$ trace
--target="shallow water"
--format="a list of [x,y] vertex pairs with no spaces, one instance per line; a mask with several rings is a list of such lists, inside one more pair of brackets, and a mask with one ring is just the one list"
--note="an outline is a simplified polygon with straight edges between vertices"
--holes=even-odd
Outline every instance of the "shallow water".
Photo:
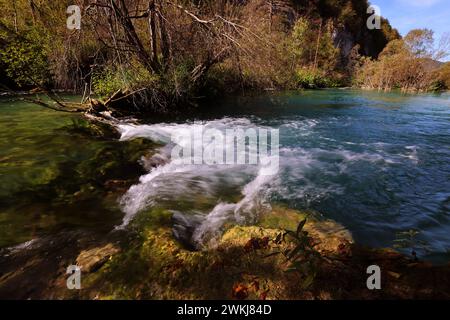
[[0,103],[0,249],[58,233],[83,229],[99,232],[109,232],[121,219],[123,215],[117,203],[118,194],[98,192],[98,177],[102,176],[102,165],[111,159],[107,155],[108,148],[117,148],[118,142],[109,137],[96,137],[83,130],[87,122],[76,114],[57,112],[19,101],[3,98]]
[[[154,207],[162,207],[176,212],[175,235],[187,237],[198,246],[213,242],[226,222],[249,223],[256,221],[259,214],[274,204],[281,204],[297,209],[309,209],[341,223],[349,229],[357,242],[373,246],[392,246],[398,232],[414,229],[421,231],[417,239],[426,243],[427,250],[417,248],[421,256],[436,261],[448,261],[450,245],[450,98],[449,94],[435,95],[407,95],[346,90],[323,90],[229,99],[206,107],[210,110],[192,119],[185,119],[176,123],[150,123],[138,126],[124,123],[117,126],[122,142],[140,137],[155,141],[169,142],[172,134],[182,129],[192,130],[199,126],[220,130],[259,127],[280,129],[280,171],[274,178],[260,175],[258,166],[246,165],[225,166],[187,165],[171,162],[149,171],[135,184],[116,198],[98,202],[84,210],[92,213],[78,214],[75,205],[72,210],[52,205],[53,211],[46,213],[51,199],[43,204],[32,200],[28,194],[17,198],[17,192],[25,190],[37,180],[44,185],[51,175],[51,168],[62,161],[82,162],[88,157],[90,148],[97,148],[100,142],[84,137],[82,144],[60,128],[71,121],[72,115],[59,114],[20,104],[2,103],[0,125],[0,175],[3,183],[0,190],[0,197],[7,205],[1,205],[0,222],[0,242],[3,246],[28,240],[33,237],[32,228],[39,228],[50,234],[56,226],[70,228],[85,228],[102,223],[104,228],[125,228],[139,213]],[[44,205],[45,210],[24,210],[16,204],[25,199],[31,207]],[[170,152],[170,144],[160,151],[163,156]]]

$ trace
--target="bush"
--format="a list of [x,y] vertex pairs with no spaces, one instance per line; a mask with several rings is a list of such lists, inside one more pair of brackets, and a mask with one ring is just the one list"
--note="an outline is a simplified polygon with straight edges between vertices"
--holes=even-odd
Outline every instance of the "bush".
[[45,86],[49,84],[49,79],[51,79],[48,65],[47,54],[48,50],[47,39],[43,36],[35,29],[33,29],[24,36],[18,35],[6,43],[0,54],[1,64],[5,66],[6,75],[20,87],[24,87]]
[[295,74],[296,81],[297,87],[307,89],[326,88],[339,87],[343,85],[342,81],[334,77],[327,76],[324,72],[318,70],[301,68],[297,70]]
[[450,89],[450,62],[446,62],[437,72],[437,76],[438,80],[442,87],[442,89]]
[[[439,63],[433,58],[442,52],[433,50],[433,39],[431,30],[423,29],[425,30],[412,30],[404,39],[391,41],[381,53],[378,60],[372,60],[368,59],[357,69],[355,80],[356,84],[364,88],[383,90],[400,89],[403,91],[435,91],[444,89],[447,85],[444,67],[439,68]],[[450,72],[447,71],[447,77]]]
[[137,90],[141,88],[153,86],[157,81],[158,77],[152,74],[139,64],[137,63],[132,63],[128,66],[124,67],[118,67],[106,66],[101,72],[95,73],[92,78],[93,88],[94,93],[102,97],[106,97],[121,89]]
[[332,72],[336,70],[337,61],[340,53],[340,50],[334,46],[333,39],[333,32],[334,28],[331,22],[321,24],[319,29],[316,29],[314,25],[308,20],[305,18],[298,19],[293,28],[292,34],[290,36],[289,54],[293,56],[297,65],[308,66],[322,70],[326,72]]

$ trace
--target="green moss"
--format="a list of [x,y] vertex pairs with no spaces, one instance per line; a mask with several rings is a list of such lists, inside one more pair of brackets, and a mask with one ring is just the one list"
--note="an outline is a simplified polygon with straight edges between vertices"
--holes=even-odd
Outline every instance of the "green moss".
[[145,232],[149,230],[153,230],[161,228],[168,228],[172,226],[172,212],[169,211],[162,208],[156,208],[158,207],[140,213],[131,223],[131,227],[145,233]]
[[139,229],[138,236],[132,241],[127,243],[125,249],[95,273],[87,276],[85,283],[88,293],[97,295],[100,299],[132,299],[136,298],[153,299],[215,299],[231,298],[231,293],[233,286],[236,282],[243,281],[242,273],[262,275],[269,277],[274,276],[278,272],[273,259],[264,259],[256,253],[247,253],[244,249],[245,244],[253,235],[274,235],[276,231],[266,231],[258,227],[235,227],[229,230],[220,242],[219,247],[210,250],[193,252],[186,250],[173,238],[171,230],[171,213],[162,209],[153,209],[141,214],[133,221],[132,228]]
[[[115,256],[97,272],[88,276],[86,281],[88,293],[102,299],[230,299],[235,285],[240,283],[247,288],[248,299],[259,299],[262,293],[267,294],[267,298],[300,297],[305,293],[301,285],[306,278],[299,273],[287,273],[287,261],[283,255],[272,253],[294,248],[291,241],[279,243],[274,239],[285,229],[296,230],[298,223],[306,217],[311,217],[305,227],[311,234],[320,236],[321,248],[335,247],[340,244],[337,237],[328,240],[322,229],[328,230],[330,222],[315,222],[311,214],[278,206],[263,216],[259,226],[229,226],[215,247],[195,252],[187,250],[176,241],[172,234],[172,213],[161,208],[155,208],[141,213],[135,218],[130,226],[136,236],[125,243],[122,252]],[[267,245],[256,249],[248,245],[255,239],[266,239]]]
[[261,227],[268,228],[277,229],[296,230],[299,222],[307,218],[309,220],[313,219],[312,214],[307,212],[303,212],[278,206],[274,206],[273,210],[263,215],[260,220],[259,224]]

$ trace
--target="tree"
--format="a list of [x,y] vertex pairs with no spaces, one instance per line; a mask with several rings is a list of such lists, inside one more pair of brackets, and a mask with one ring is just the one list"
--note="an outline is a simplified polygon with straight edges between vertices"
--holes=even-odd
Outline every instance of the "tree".
[[405,36],[404,41],[409,50],[415,57],[420,58],[432,58],[433,54],[434,36],[433,38],[434,32],[429,29],[413,29]]
[[432,58],[445,56],[447,53],[445,48],[448,47],[444,39],[439,47],[436,49],[432,30],[426,29],[416,29],[409,32],[405,38],[389,42],[385,49],[382,51],[377,61],[367,61],[359,70],[357,77],[357,82],[364,87],[382,90],[389,90],[395,88],[401,89],[403,91],[424,91],[442,88],[442,85],[436,83],[436,73],[439,68],[439,63]]

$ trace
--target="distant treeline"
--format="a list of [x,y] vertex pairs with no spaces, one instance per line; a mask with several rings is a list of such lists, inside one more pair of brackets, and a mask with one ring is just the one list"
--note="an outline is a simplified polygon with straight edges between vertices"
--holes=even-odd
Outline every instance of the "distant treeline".
[[[183,102],[191,102],[200,97],[250,90],[311,88],[355,85],[372,89],[435,90],[449,88],[449,65],[437,62],[448,54],[448,39],[443,38],[437,50],[431,30],[415,30],[403,39],[387,20],[382,19],[381,30],[368,30],[367,25],[369,3],[365,0],[195,0],[85,0],[71,1],[49,0],[0,0],[0,68],[2,85],[13,89],[42,87],[69,90],[79,93],[91,93],[106,97],[121,89],[136,95],[137,104],[165,111]],[[81,30],[69,30],[66,23],[68,6],[75,4],[81,8]]]

